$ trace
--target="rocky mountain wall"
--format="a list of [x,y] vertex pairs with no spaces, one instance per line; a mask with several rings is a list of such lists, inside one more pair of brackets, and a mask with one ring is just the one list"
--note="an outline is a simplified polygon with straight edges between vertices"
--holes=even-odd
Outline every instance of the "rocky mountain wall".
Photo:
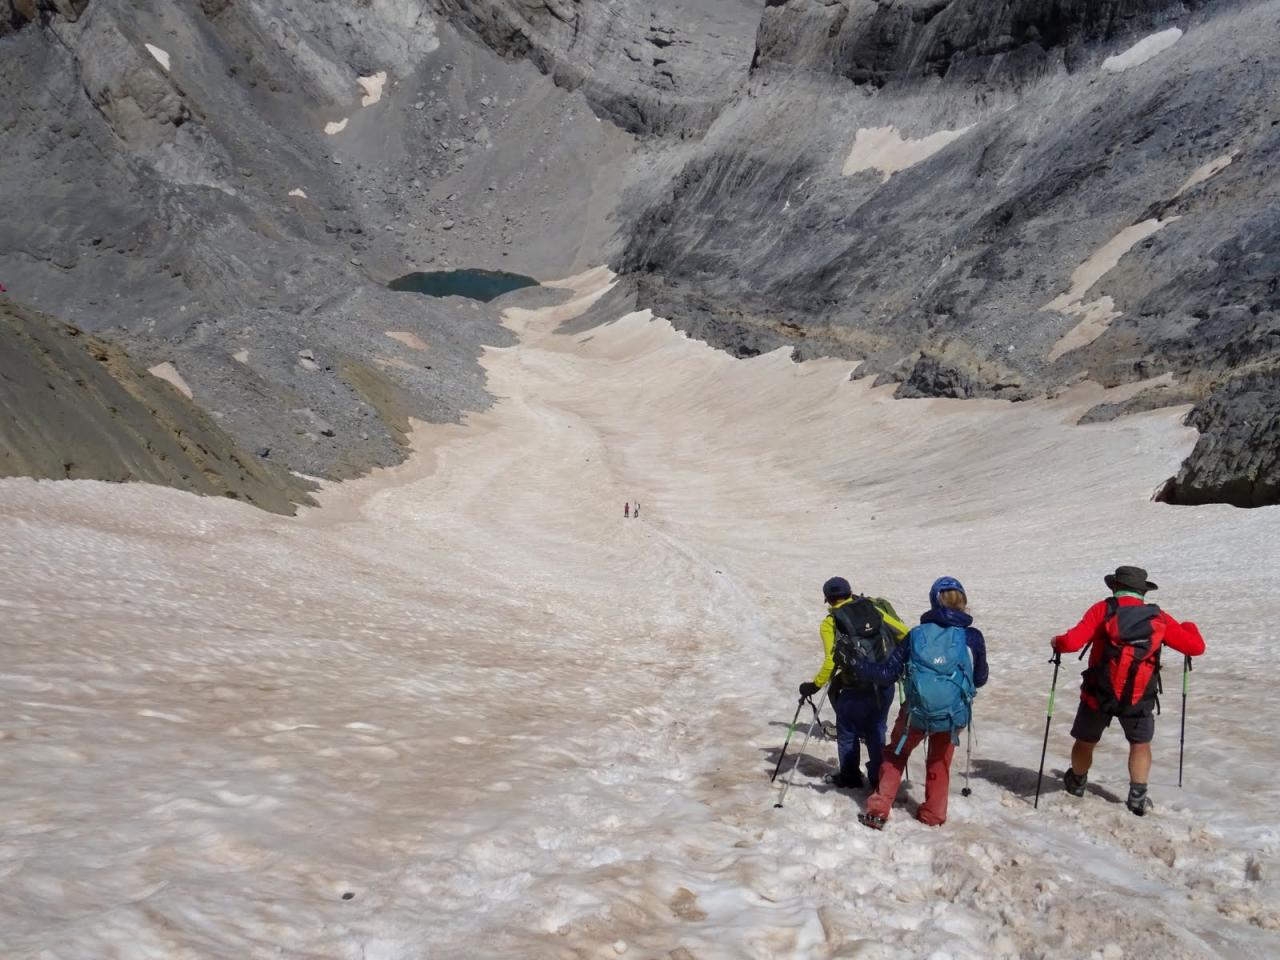
[[341,479],[404,459],[408,418],[447,422],[491,403],[477,359],[484,345],[510,341],[492,307],[389,291],[386,282],[409,271],[458,265],[559,277],[586,266],[613,228],[606,220],[630,150],[630,138],[596,119],[582,97],[557,88],[530,63],[503,60],[413,0],[94,0],[87,4],[50,1],[0,38],[0,133],[7,155],[0,167],[0,278],[17,302],[37,307],[126,349],[145,367],[172,363],[203,408],[244,448],[306,475]]
[[738,93],[746,77],[763,0],[683,0],[661,3],[643,3],[627,0],[431,0],[438,13],[469,30],[502,56],[526,57],[568,90],[581,90],[600,115],[625,130],[640,135],[696,135],[705,130],[723,106]]
[[844,355],[904,396],[1032,398],[1087,376],[1110,385],[1165,374],[1171,379],[1094,419],[1191,399],[1203,441],[1163,493],[1176,502],[1264,503],[1276,500],[1274,387],[1280,343],[1276,278],[1280,273],[1279,0],[663,0],[0,0],[0,132],[8,154],[0,170],[0,278],[17,298],[122,346],[147,367],[171,363],[201,404],[238,443],[304,474],[341,478],[402,459],[408,417],[447,421],[490,402],[476,358],[485,343],[507,343],[496,309],[387,291],[387,281],[414,270],[462,265],[560,277],[607,259],[625,276],[621,294],[739,356],[792,345],[797,356]]
[[[748,93],[728,107],[662,188],[630,196],[628,246],[615,263],[638,284],[640,302],[712,342],[744,355],[793,342],[801,354],[837,353],[861,360],[860,373],[900,382],[900,396],[1031,398],[1085,375],[1111,385],[1171,372],[1182,386],[1169,396],[1204,398],[1192,421],[1208,435],[1175,483],[1179,502],[1222,501],[1246,505],[1274,501],[1276,416],[1258,403],[1257,379],[1280,357],[1280,203],[1280,75],[1271,66],[1280,32],[1280,4],[1010,3],[990,9],[992,33],[1002,36],[1019,13],[1052,11],[1060,19],[1053,43],[1031,59],[1001,40],[985,52],[966,41],[981,20],[977,4],[869,4],[790,1],[766,9],[757,60]],[[954,53],[945,70],[930,52],[938,44]],[[868,49],[883,59],[850,77]],[[1247,371],[1250,388],[1233,385]]]
[[900,0],[890,3],[866,0],[770,0],[761,20],[753,66],[757,69],[801,68],[873,86],[934,78],[998,86],[1012,86],[1060,68],[1070,70],[1089,65],[1100,46],[1142,31],[1154,31],[1208,4],[1212,0],[1005,0]]

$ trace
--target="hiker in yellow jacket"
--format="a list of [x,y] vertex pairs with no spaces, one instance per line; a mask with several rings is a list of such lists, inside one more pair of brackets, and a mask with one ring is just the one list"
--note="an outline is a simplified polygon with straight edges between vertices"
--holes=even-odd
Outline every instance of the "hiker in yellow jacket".
[[[840,770],[828,780],[839,787],[858,788],[869,782],[873,791],[877,784],[885,740],[888,712],[894,701],[894,685],[878,686],[859,678],[850,667],[859,659],[879,662],[887,658],[893,647],[907,635],[907,627],[886,604],[881,605],[854,594],[848,580],[834,576],[823,585],[823,596],[830,610],[819,627],[825,654],[822,666],[812,681],[803,682],[799,688],[800,696],[812,696],[830,681],[829,696],[836,713],[837,741]],[[861,771],[859,740],[866,743],[868,757],[866,779]]]

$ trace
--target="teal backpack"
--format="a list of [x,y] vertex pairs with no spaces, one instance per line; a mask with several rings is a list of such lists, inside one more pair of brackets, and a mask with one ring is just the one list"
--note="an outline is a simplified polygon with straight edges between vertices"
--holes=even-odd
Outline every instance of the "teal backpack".
[[[971,707],[976,691],[973,681],[972,659],[968,648],[965,627],[943,627],[930,622],[913,628],[906,639],[909,649],[905,678],[905,704],[908,714],[908,728],[923,731],[928,734],[946,731],[951,733],[953,743],[959,743],[958,731],[970,724]],[[908,734],[905,730],[895,751],[902,751]]]

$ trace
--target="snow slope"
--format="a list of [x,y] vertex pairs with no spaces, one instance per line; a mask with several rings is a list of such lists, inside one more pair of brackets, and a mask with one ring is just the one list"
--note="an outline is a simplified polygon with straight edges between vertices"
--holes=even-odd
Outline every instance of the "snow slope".
[[[494,409],[459,426],[418,426],[409,463],[323,493],[324,507],[292,520],[155,487],[6,480],[0,489],[0,956],[14,960],[186,958],[769,957],[1260,957],[1280,944],[1280,801],[1270,682],[1280,510],[1164,507],[1147,499],[1195,440],[1172,410],[1076,428],[1083,410],[1126,393],[1082,384],[1049,403],[891,401],[836,360],[793,364],[781,351],[742,362],[707,348],[643,312],[571,338],[552,331],[608,289],[600,269],[566,282],[565,305],[504,312],[520,343],[485,354]],[[934,575],[964,579],[991,649],[992,681],[978,700],[972,798],[953,792],[950,823],[929,831],[910,818],[918,783],[882,835],[853,823],[861,798],[822,786],[835,745],[812,743],[783,811],[767,781],[800,682],[819,666],[820,582],[835,572],[917,614]],[[1175,788],[1177,697],[1169,693],[1156,740],[1155,815],[1138,821],[1117,802],[1126,785],[1118,731],[1104,739],[1089,798],[1076,802],[1049,780],[1038,812],[1030,807],[1049,676],[1046,640],[1102,594],[1101,574],[1123,561],[1146,564],[1173,614],[1199,621],[1211,650],[1193,676],[1186,789]],[[1048,769],[1064,764],[1076,666],[1064,668]],[[642,501],[643,520],[622,521],[626,499]]]

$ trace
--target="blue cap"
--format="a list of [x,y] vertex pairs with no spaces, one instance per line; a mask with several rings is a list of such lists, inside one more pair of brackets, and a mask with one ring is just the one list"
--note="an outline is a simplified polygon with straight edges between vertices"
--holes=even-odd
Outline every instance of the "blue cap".
[[940,606],[939,599],[939,594],[944,591],[950,590],[954,590],[964,594],[967,600],[967,593],[961,582],[952,577],[944,576],[935,580],[931,587],[929,596],[931,607],[936,608]]
[[832,577],[823,584],[823,596],[829,604],[841,599],[852,596],[852,589],[849,581],[842,577]]

